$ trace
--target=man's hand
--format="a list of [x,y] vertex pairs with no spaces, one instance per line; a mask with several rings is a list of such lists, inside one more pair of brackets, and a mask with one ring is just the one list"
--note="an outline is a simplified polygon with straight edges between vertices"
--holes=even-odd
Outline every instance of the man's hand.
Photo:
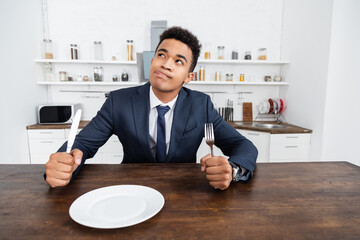
[[81,163],[82,155],[83,157],[83,152],[78,149],[73,149],[70,154],[63,152],[58,152],[51,155],[49,160],[46,164],[46,180],[49,185],[54,188],[60,186],[65,186],[69,183],[73,173]]
[[228,188],[232,180],[232,168],[227,159],[221,156],[216,156],[212,157],[208,154],[200,160],[201,166],[201,170],[202,172],[206,172],[206,177],[209,181],[210,185],[214,187],[219,189],[224,190]]

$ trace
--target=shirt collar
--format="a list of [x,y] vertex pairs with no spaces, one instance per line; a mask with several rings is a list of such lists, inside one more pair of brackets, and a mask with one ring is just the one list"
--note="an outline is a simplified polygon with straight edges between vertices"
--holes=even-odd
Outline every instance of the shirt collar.
[[150,91],[149,89],[150,93],[149,92],[150,100],[150,109],[152,109],[159,105],[164,106],[169,106],[171,110],[173,108],[175,104],[178,97],[178,95],[171,101],[165,104],[160,101],[155,95],[153,91],[151,84],[150,87]]

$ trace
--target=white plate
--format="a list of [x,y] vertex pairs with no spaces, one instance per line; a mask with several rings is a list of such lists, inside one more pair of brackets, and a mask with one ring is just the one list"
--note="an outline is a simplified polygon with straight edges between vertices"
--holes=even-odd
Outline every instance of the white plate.
[[113,228],[118,228],[130,226],[140,223],[147,220],[157,214],[162,208],[165,201],[163,195],[155,189],[149,187],[137,185],[116,185],[97,189],[86,193],[85,193],[74,201],[70,207],[69,212],[72,219],[78,223],[88,227],[108,229]]

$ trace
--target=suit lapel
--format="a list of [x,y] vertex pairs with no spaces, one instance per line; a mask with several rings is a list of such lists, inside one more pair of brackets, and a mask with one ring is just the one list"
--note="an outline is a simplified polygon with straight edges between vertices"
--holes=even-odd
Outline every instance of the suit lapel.
[[188,119],[191,106],[191,102],[187,92],[182,88],[179,93],[179,95],[175,106],[172,126],[171,133],[169,150],[166,158],[166,162],[170,162],[174,155],[178,147],[185,128]]
[[146,153],[148,157],[152,162],[156,162],[152,155],[150,147],[149,134],[149,105],[150,107],[149,98],[149,90],[150,84],[148,83],[138,89],[138,94],[133,96],[132,97],[132,109],[137,136],[142,146],[146,146]]

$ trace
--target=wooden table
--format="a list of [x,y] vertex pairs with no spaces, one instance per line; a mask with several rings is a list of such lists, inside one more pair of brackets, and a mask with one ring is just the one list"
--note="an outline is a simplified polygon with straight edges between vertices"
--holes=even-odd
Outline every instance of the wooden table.
[[[254,178],[250,184],[233,184],[225,191],[213,189],[200,171],[200,165],[194,164],[87,165],[73,183],[66,187],[51,189],[42,178],[44,165],[0,165],[0,239],[78,239],[247,239],[360,239],[360,168],[345,162],[327,163],[258,163]],[[147,221],[130,227],[117,229],[95,229],[82,226],[71,219],[68,212],[70,206],[74,200],[86,192],[101,187],[121,184],[135,184],[148,186],[156,189],[162,193],[165,199],[165,205],[159,213]]]

